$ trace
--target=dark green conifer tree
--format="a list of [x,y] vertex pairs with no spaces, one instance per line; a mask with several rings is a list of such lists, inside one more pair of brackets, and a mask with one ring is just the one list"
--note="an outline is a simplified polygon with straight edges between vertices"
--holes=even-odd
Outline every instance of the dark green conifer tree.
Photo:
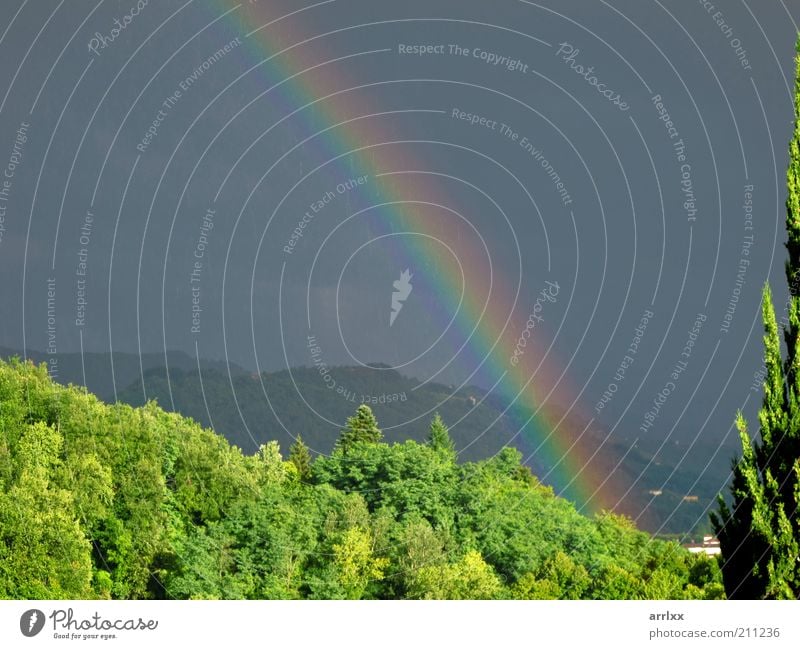
[[455,445],[450,435],[447,427],[438,413],[436,413],[430,425],[428,443],[432,449],[449,458],[455,459]]
[[341,432],[337,445],[345,453],[355,443],[360,442],[375,443],[380,442],[383,436],[378,426],[377,421],[370,407],[365,404],[361,404],[358,408],[354,416],[348,418],[346,426]]
[[783,330],[787,351],[786,361],[782,363],[777,323],[769,286],[764,289],[762,307],[764,325],[765,373],[763,403],[759,413],[760,439],[752,441],[740,413],[737,422],[743,450],[742,457],[733,462],[732,505],[730,509],[720,497],[719,513],[712,516],[712,523],[720,539],[723,559],[722,571],[727,595],[732,598],[797,598],[800,593],[800,439],[800,309],[800,39],[796,59],[794,132],[789,147],[787,214],[786,218],[788,258],[785,269],[789,287],[788,322]]
[[312,458],[308,447],[303,441],[301,435],[298,435],[295,441],[290,447],[289,460],[296,468],[299,476],[301,480],[306,481],[311,477],[311,468]]

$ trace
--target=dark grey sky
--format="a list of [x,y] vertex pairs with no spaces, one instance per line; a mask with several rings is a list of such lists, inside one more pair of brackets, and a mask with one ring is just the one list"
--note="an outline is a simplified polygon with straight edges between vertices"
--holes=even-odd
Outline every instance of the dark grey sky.
[[[0,166],[16,165],[0,203],[1,346],[65,353],[80,350],[146,352],[177,349],[264,370],[314,363],[306,338],[313,334],[327,365],[382,361],[418,378],[492,385],[508,368],[507,344],[474,374],[494,339],[515,340],[548,280],[561,286],[557,301],[547,304],[534,335],[550,369],[533,381],[563,408],[576,408],[603,429],[633,437],[730,442],[733,414],[742,406],[752,419],[761,394],[750,389],[761,355],[758,307],[762,283],[771,281],[783,309],[783,212],[786,145],[791,128],[794,43],[800,9],[784,0],[699,2],[690,0],[417,1],[332,0],[324,4],[291,2],[144,2],[4,1],[0,18]],[[478,322],[468,305],[486,300],[486,285],[473,280],[490,269],[482,248],[490,252],[493,285],[487,320]],[[408,267],[413,288],[389,328],[393,284]],[[311,202],[334,193],[292,246],[289,241]],[[393,191],[375,191],[374,173],[426,172],[396,179]],[[466,284],[446,281],[452,254],[465,270]],[[365,174],[371,180],[339,194],[336,184]],[[375,205],[389,199],[413,201],[397,212]],[[400,46],[442,46],[426,54],[400,53]],[[483,125],[453,117],[453,109],[487,118]],[[506,333],[506,300],[520,292]],[[653,312],[639,342],[635,332],[646,312]],[[517,140],[499,129],[502,122],[514,128]],[[362,155],[352,150],[380,144]]]

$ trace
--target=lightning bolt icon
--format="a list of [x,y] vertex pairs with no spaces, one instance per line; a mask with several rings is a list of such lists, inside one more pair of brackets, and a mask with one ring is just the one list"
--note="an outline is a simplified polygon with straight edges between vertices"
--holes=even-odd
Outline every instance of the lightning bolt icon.
[[400,279],[393,282],[393,286],[395,290],[392,294],[392,300],[389,326],[392,326],[397,316],[402,308],[403,304],[410,294],[413,288],[409,280],[413,277],[408,268],[400,274]]
[[38,620],[38,616],[36,612],[35,611],[31,613],[29,620],[29,633],[33,629],[35,625]]

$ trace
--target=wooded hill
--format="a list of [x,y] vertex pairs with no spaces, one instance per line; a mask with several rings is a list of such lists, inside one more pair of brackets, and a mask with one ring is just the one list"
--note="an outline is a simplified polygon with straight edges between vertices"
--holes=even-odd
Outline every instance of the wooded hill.
[[510,448],[482,461],[457,463],[447,428],[437,416],[431,424],[425,442],[385,443],[370,408],[362,405],[350,419],[329,456],[312,457],[305,445],[297,441],[284,458],[276,442],[268,442],[252,456],[191,420],[150,403],[138,409],[125,404],[106,405],[83,389],[52,383],[44,367],[14,360],[0,363],[0,598],[718,598],[723,594],[717,561],[689,553],[675,543],[653,540],[622,517],[607,513],[589,519],[577,513],[571,503],[556,496],[520,464],[520,453]]

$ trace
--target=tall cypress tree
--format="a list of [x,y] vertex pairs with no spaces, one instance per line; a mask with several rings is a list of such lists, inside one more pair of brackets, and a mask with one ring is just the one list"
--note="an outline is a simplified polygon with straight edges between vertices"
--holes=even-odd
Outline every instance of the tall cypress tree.
[[736,422],[743,450],[742,457],[733,461],[731,490],[733,497],[733,508],[729,509],[723,497],[719,496],[719,514],[711,512],[711,520],[721,544],[723,559],[723,580],[728,597],[738,599],[760,599],[766,591],[767,579],[766,561],[769,546],[767,537],[763,533],[764,525],[756,523],[764,518],[764,491],[760,481],[755,452],[743,417],[739,412]]
[[788,502],[793,492],[790,475],[796,469],[795,462],[800,455],[800,358],[798,347],[800,339],[800,36],[797,45],[795,86],[794,127],[789,147],[789,163],[787,173],[787,216],[786,220],[788,257],[785,269],[790,295],[788,324],[783,331],[787,349],[787,357],[785,367],[787,389],[785,394],[787,419],[786,426],[786,433],[780,441],[782,447],[775,461],[770,465],[776,475],[784,500]]
[[789,150],[787,212],[786,222],[788,259],[785,268],[789,289],[788,322],[783,331],[787,350],[786,360],[782,363],[777,323],[769,286],[764,289],[762,307],[764,326],[765,369],[764,396],[759,416],[760,442],[751,440],[741,413],[736,419],[742,445],[742,456],[733,462],[732,509],[719,497],[719,514],[712,514],[712,523],[721,543],[725,589],[730,598],[797,598],[800,594],[800,434],[800,285],[800,38],[797,47],[795,89],[795,123]]

